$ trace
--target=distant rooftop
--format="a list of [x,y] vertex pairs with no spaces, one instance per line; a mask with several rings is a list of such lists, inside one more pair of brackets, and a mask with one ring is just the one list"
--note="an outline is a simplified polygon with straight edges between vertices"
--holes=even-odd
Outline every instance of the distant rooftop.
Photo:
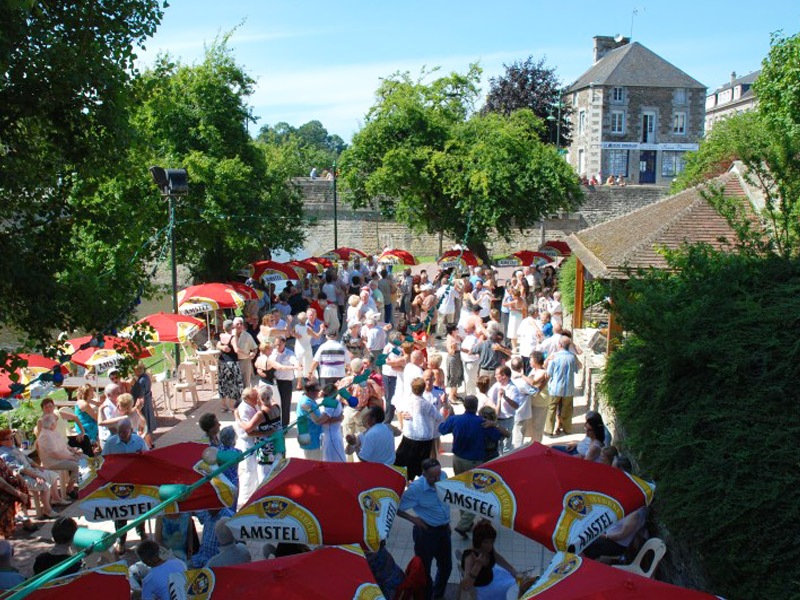
[[639,43],[633,42],[607,52],[599,61],[582,75],[569,87],[568,92],[578,91],[590,86],[590,84],[608,86],[623,86],[683,88],[707,89],[704,85]]
[[739,85],[752,85],[761,73],[761,70],[757,70],[741,77],[733,77],[731,81],[723,85],[712,92],[715,94],[725,90],[733,88]]

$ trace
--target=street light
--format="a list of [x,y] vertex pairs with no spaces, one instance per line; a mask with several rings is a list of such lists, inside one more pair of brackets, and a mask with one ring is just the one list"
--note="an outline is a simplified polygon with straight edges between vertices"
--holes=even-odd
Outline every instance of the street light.
[[563,90],[559,90],[558,102],[551,103],[551,109],[557,109],[557,117],[553,117],[552,113],[546,118],[549,121],[556,121],[556,141],[557,149],[560,154],[561,144],[561,139],[560,134],[562,117],[562,110],[565,106],[562,101]]
[[333,201],[334,223],[334,248],[339,248],[338,241],[338,217],[337,194],[337,182],[336,163],[334,159],[332,166],[333,184],[332,182],[333,192]]
[[[177,286],[177,273],[175,243],[175,206],[174,197],[188,194],[188,172],[185,168],[177,169],[166,169],[153,165],[149,170],[163,197],[168,200],[169,222],[169,229],[171,253],[172,295],[174,313],[178,315]],[[175,348],[175,369],[180,363],[180,345],[176,341]]]

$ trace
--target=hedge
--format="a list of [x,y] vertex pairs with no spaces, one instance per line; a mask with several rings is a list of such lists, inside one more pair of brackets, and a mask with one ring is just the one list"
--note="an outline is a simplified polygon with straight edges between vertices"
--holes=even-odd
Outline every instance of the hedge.
[[622,323],[633,335],[610,357],[604,383],[606,394],[626,432],[627,443],[648,477],[657,482],[656,512],[683,554],[696,557],[696,568],[714,594],[743,599],[800,597],[800,460],[797,447],[800,440],[800,261],[721,254],[702,247],[690,249],[677,265],[679,273],[650,272],[631,279],[623,290],[615,289],[615,305]]

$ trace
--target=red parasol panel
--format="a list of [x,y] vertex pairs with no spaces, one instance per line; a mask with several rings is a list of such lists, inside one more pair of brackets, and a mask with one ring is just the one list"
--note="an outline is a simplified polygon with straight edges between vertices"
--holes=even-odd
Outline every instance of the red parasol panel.
[[578,554],[612,524],[633,511],[650,503],[655,486],[620,470],[601,464],[582,460],[537,443],[533,443],[471,470],[436,484],[440,498],[444,501],[497,522],[539,542],[552,550],[572,550]]

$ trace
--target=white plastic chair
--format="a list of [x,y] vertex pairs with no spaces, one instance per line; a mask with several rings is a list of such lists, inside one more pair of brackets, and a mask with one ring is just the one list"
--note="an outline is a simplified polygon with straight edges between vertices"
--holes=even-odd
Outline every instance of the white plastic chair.
[[191,395],[193,408],[197,406],[199,402],[199,398],[196,383],[196,366],[191,363],[181,363],[178,368],[178,374],[177,381],[173,388],[176,396],[180,391],[182,401],[186,402],[186,394],[188,391]]
[[212,391],[217,388],[217,359],[216,355],[205,355],[201,354],[199,360],[199,365],[204,383],[205,383],[207,375],[207,380]]
[[175,409],[172,396],[169,389],[170,381],[166,372],[155,374],[155,382],[161,384],[161,397],[154,399],[154,409],[157,416],[159,412],[159,401],[160,399],[162,408],[167,412],[170,417],[174,416]]
[[[633,561],[630,565],[612,565],[616,568],[649,578],[652,576],[661,560],[666,552],[666,545],[664,541],[659,538],[651,538],[646,541]],[[647,571],[642,569],[642,563],[645,557],[648,552],[652,552],[653,555]]]

